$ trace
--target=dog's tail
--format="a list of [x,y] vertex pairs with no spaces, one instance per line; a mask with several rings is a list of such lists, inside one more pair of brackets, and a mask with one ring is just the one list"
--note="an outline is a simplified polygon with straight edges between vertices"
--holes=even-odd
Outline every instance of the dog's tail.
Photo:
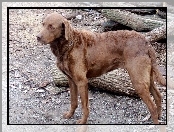
[[154,48],[149,44],[148,52],[150,59],[151,57],[152,71],[154,80],[160,83],[161,85],[166,86],[166,80],[159,71],[158,66],[156,62],[156,57]]

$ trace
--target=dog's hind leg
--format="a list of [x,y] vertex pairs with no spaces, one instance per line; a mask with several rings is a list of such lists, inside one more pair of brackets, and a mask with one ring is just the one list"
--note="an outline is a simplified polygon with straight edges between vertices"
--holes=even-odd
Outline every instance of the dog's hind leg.
[[151,72],[150,83],[150,91],[152,95],[154,98],[157,108],[158,114],[158,118],[162,117],[161,116],[161,105],[162,97],[159,90],[157,88],[154,83],[153,75],[153,71]]
[[125,67],[126,65],[126,69],[127,69],[134,88],[135,88],[135,90],[144,103],[146,104],[151,114],[152,119],[155,124],[159,124],[158,119],[158,115],[157,108],[151,97],[150,92],[150,82],[151,66],[151,62],[149,58],[145,56],[141,56],[137,57],[127,61]]

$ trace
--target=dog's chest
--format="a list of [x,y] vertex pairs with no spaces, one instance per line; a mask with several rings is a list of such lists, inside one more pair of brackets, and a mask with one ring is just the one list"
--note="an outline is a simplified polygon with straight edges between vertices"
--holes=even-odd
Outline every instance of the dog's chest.
[[[63,59],[60,61],[58,58],[57,60],[57,66],[66,76],[70,77],[70,74],[68,66],[68,62]],[[63,60],[64,60],[64,61],[63,62]]]

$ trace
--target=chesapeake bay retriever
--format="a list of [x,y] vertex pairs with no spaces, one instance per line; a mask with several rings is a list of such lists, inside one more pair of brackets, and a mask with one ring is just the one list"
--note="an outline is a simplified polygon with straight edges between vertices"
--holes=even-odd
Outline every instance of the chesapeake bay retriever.
[[[153,82],[156,81],[162,85],[166,85],[166,80],[162,76],[158,70],[157,67],[155,52],[150,44],[143,35],[135,31],[120,30],[118,31],[112,31],[101,33],[97,33],[89,31],[83,30],[78,30],[72,27],[66,18],[59,14],[55,12],[48,15],[43,21],[43,28],[41,32],[37,35],[37,40],[44,44],[50,44],[51,49],[53,53],[57,58],[57,66],[68,78],[70,88],[71,102],[71,106],[69,111],[64,114],[64,118],[68,118],[72,117],[78,105],[78,94],[80,95],[83,113],[82,118],[76,122],[80,124],[86,124],[89,113],[88,98],[88,78],[100,76],[101,75],[117,68],[123,68],[127,70],[131,79],[133,86],[140,97],[144,102],[147,106],[151,114],[152,119],[155,124],[159,123],[158,119],[161,114],[161,102],[162,98],[160,93]],[[152,101],[150,94],[154,97],[155,103]]]

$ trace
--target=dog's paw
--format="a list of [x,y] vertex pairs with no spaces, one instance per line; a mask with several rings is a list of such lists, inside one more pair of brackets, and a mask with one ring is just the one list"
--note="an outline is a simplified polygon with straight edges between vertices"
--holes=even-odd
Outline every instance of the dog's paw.
[[63,116],[63,118],[68,119],[72,117],[73,115],[73,113],[69,112],[65,112]]

